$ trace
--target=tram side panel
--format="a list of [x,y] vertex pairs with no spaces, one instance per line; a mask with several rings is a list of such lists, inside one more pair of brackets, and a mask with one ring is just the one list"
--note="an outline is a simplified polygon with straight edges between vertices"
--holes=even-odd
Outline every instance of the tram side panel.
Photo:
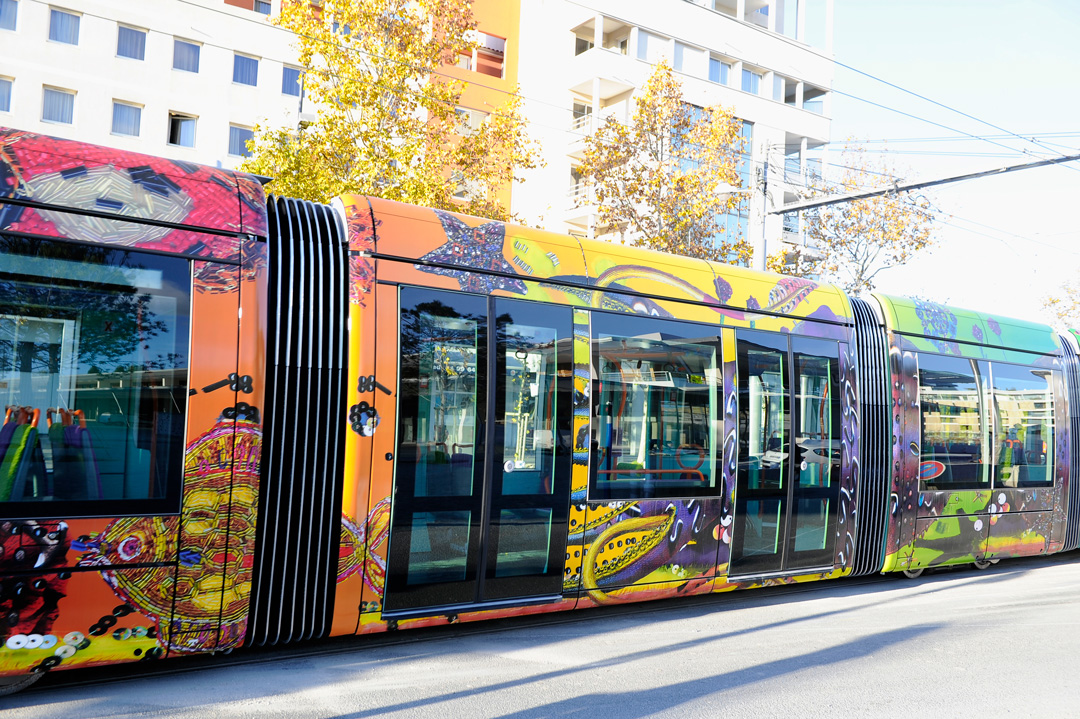
[[[805,280],[765,278],[754,273],[689,261],[669,266],[668,256],[595,242],[585,250],[572,238],[373,199],[377,274],[367,279],[379,299],[376,380],[398,393],[408,381],[421,388],[424,421],[402,417],[391,427],[381,406],[401,408],[402,397],[375,396],[380,424],[374,435],[373,452],[366,541],[369,572],[363,580],[361,631],[574,607],[579,591],[583,605],[710,591],[714,577],[728,574],[735,478],[735,402],[734,357],[725,357],[724,338],[733,348],[731,329],[753,327],[830,338],[838,430],[817,449],[843,458],[830,482],[845,493],[830,505],[832,516],[843,515],[822,540],[828,547],[828,566],[804,579],[847,573],[857,500],[852,469],[858,446],[840,427],[839,417],[858,423],[846,302],[838,291]],[[470,401],[499,404],[504,377],[481,378],[482,391],[464,383],[455,393],[456,425],[433,430],[435,406],[450,407],[451,395],[431,396],[426,384],[451,383],[476,372],[488,340],[462,347],[461,321],[481,332],[471,317],[488,316],[496,327],[514,306],[499,298],[577,307],[573,314],[573,351],[557,371],[573,377],[569,438],[561,439],[555,423],[526,429],[520,416],[495,420],[504,444],[508,427],[534,452],[562,441],[554,455],[571,450],[574,464],[551,478],[555,484],[569,482],[569,515],[562,527],[565,538],[547,545],[566,547],[560,602],[543,593],[550,566],[540,562],[539,549],[497,545],[499,513],[515,522],[515,535],[523,542],[537,530],[522,530],[521,517],[549,518],[539,494],[528,509],[511,509],[504,490],[530,477],[531,459],[500,444],[507,466],[484,468],[492,456],[476,455],[477,417],[464,408]],[[393,354],[382,349],[406,338],[405,316],[420,317],[424,311],[395,304],[412,286],[464,293],[462,310],[445,310],[460,320],[428,320],[443,327],[441,355],[422,359],[406,346]],[[456,497],[427,510],[421,483],[437,476],[455,477],[471,470],[473,500]],[[499,560],[525,574],[519,589],[520,608],[491,608],[492,588],[499,584]],[[444,595],[435,590],[423,604],[402,599],[411,582],[437,575],[441,566]],[[395,362],[441,366],[440,375],[382,381]],[[521,349],[518,354],[529,367],[510,371],[540,387],[539,360]],[[655,362],[648,353],[689,354],[695,367]],[[435,294],[420,303],[453,307],[457,296]],[[453,557],[434,558],[434,537],[444,537]],[[664,332],[684,335],[670,347],[652,347]],[[385,515],[391,527],[388,539],[372,533]],[[468,516],[471,535],[447,526]],[[640,414],[638,423],[621,421],[617,409]],[[401,485],[402,462],[410,462],[408,486]],[[351,610],[349,601],[338,603],[342,618]],[[563,315],[553,306],[546,323]],[[614,356],[632,350],[643,356],[632,358]],[[703,492],[693,480],[708,475]],[[465,540],[476,535],[480,544],[470,548]],[[417,479],[417,462],[428,479]],[[479,561],[488,562],[482,579]]]
[[[6,411],[0,437],[3,550],[0,605],[6,619],[0,638],[0,671],[10,674],[157,658],[168,654],[234,647],[243,636],[248,586],[240,569],[246,545],[238,522],[250,499],[234,485],[252,480],[262,431],[253,415],[238,411],[237,394],[258,397],[257,334],[237,325],[241,284],[260,275],[258,256],[244,256],[240,247],[265,231],[261,187],[253,179],[227,172],[9,130],[0,130],[0,172],[5,196],[15,196],[30,206],[0,203],[2,270],[11,289],[0,310],[0,346],[7,345],[6,359],[0,362],[0,391]],[[224,628],[220,620],[223,599],[230,607]],[[238,366],[238,345],[244,347],[244,365]]]
[[1064,502],[1067,485],[1069,436],[1060,349],[1050,328],[916,300],[880,297],[889,330],[894,412],[893,516],[884,571],[913,570],[934,566],[978,562],[1057,551],[1064,526]]

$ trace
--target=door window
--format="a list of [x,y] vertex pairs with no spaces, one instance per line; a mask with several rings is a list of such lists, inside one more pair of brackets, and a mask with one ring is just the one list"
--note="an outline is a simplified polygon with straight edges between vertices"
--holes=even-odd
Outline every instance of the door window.
[[831,563],[837,511],[841,454],[840,439],[839,348],[836,342],[747,331],[737,332],[739,405],[739,457],[731,574],[766,573],[827,566]]

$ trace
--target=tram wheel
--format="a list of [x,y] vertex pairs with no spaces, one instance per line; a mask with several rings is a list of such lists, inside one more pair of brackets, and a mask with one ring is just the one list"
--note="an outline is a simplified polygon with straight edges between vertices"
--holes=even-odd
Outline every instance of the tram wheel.
[[904,576],[910,579],[915,579],[921,576],[924,572],[926,568],[919,568],[917,569],[911,569],[903,570]]
[[996,562],[993,560],[979,560],[974,562],[975,569],[983,570],[987,569]]
[[4,677],[0,677],[0,696],[13,694],[27,688],[36,682],[43,676],[43,672]]

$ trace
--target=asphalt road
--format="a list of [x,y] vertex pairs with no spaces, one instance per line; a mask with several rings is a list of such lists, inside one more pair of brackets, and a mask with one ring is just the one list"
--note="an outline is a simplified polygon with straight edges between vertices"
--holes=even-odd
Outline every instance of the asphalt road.
[[391,644],[356,640],[330,645],[334,653],[139,677],[66,686],[49,676],[36,690],[0,700],[0,717],[282,717],[360,719],[371,717],[636,719],[645,717],[860,716],[950,717],[955,716],[1080,716],[1080,553],[1057,557],[1007,561],[985,571],[966,569],[944,571],[913,580],[887,578],[818,584],[814,591],[760,590],[694,600],[584,612],[560,622],[517,620],[492,626],[424,632],[419,642]]

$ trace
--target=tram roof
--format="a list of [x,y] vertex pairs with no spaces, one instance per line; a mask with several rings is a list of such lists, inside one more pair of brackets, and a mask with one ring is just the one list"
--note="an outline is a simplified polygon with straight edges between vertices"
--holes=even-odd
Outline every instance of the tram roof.
[[[347,196],[340,199],[344,204],[369,202],[375,223],[374,251],[379,255],[409,261],[449,264],[481,272],[498,272],[528,281],[552,280],[595,289],[638,293],[649,298],[733,308],[737,313],[760,312],[797,319],[809,318],[851,324],[851,308],[843,292],[835,286],[641,248],[572,236],[449,212],[433,210],[387,200]],[[432,232],[417,232],[418,222],[427,224]]]
[[1000,353],[987,352],[985,347],[1008,351],[1016,350],[1045,354],[1060,354],[1060,347],[1056,332],[1048,325],[945,305],[921,299],[881,294],[874,294],[884,309],[887,328],[905,335],[915,348],[938,353],[994,359],[1010,359]]
[[[176,252],[188,252],[221,259],[239,259],[239,235],[267,236],[266,198],[259,178],[249,174],[0,127],[0,203],[14,197],[20,204],[7,204],[0,216],[0,230],[20,231],[40,236],[53,236]],[[158,225],[162,230],[153,233],[137,232],[127,220]]]

